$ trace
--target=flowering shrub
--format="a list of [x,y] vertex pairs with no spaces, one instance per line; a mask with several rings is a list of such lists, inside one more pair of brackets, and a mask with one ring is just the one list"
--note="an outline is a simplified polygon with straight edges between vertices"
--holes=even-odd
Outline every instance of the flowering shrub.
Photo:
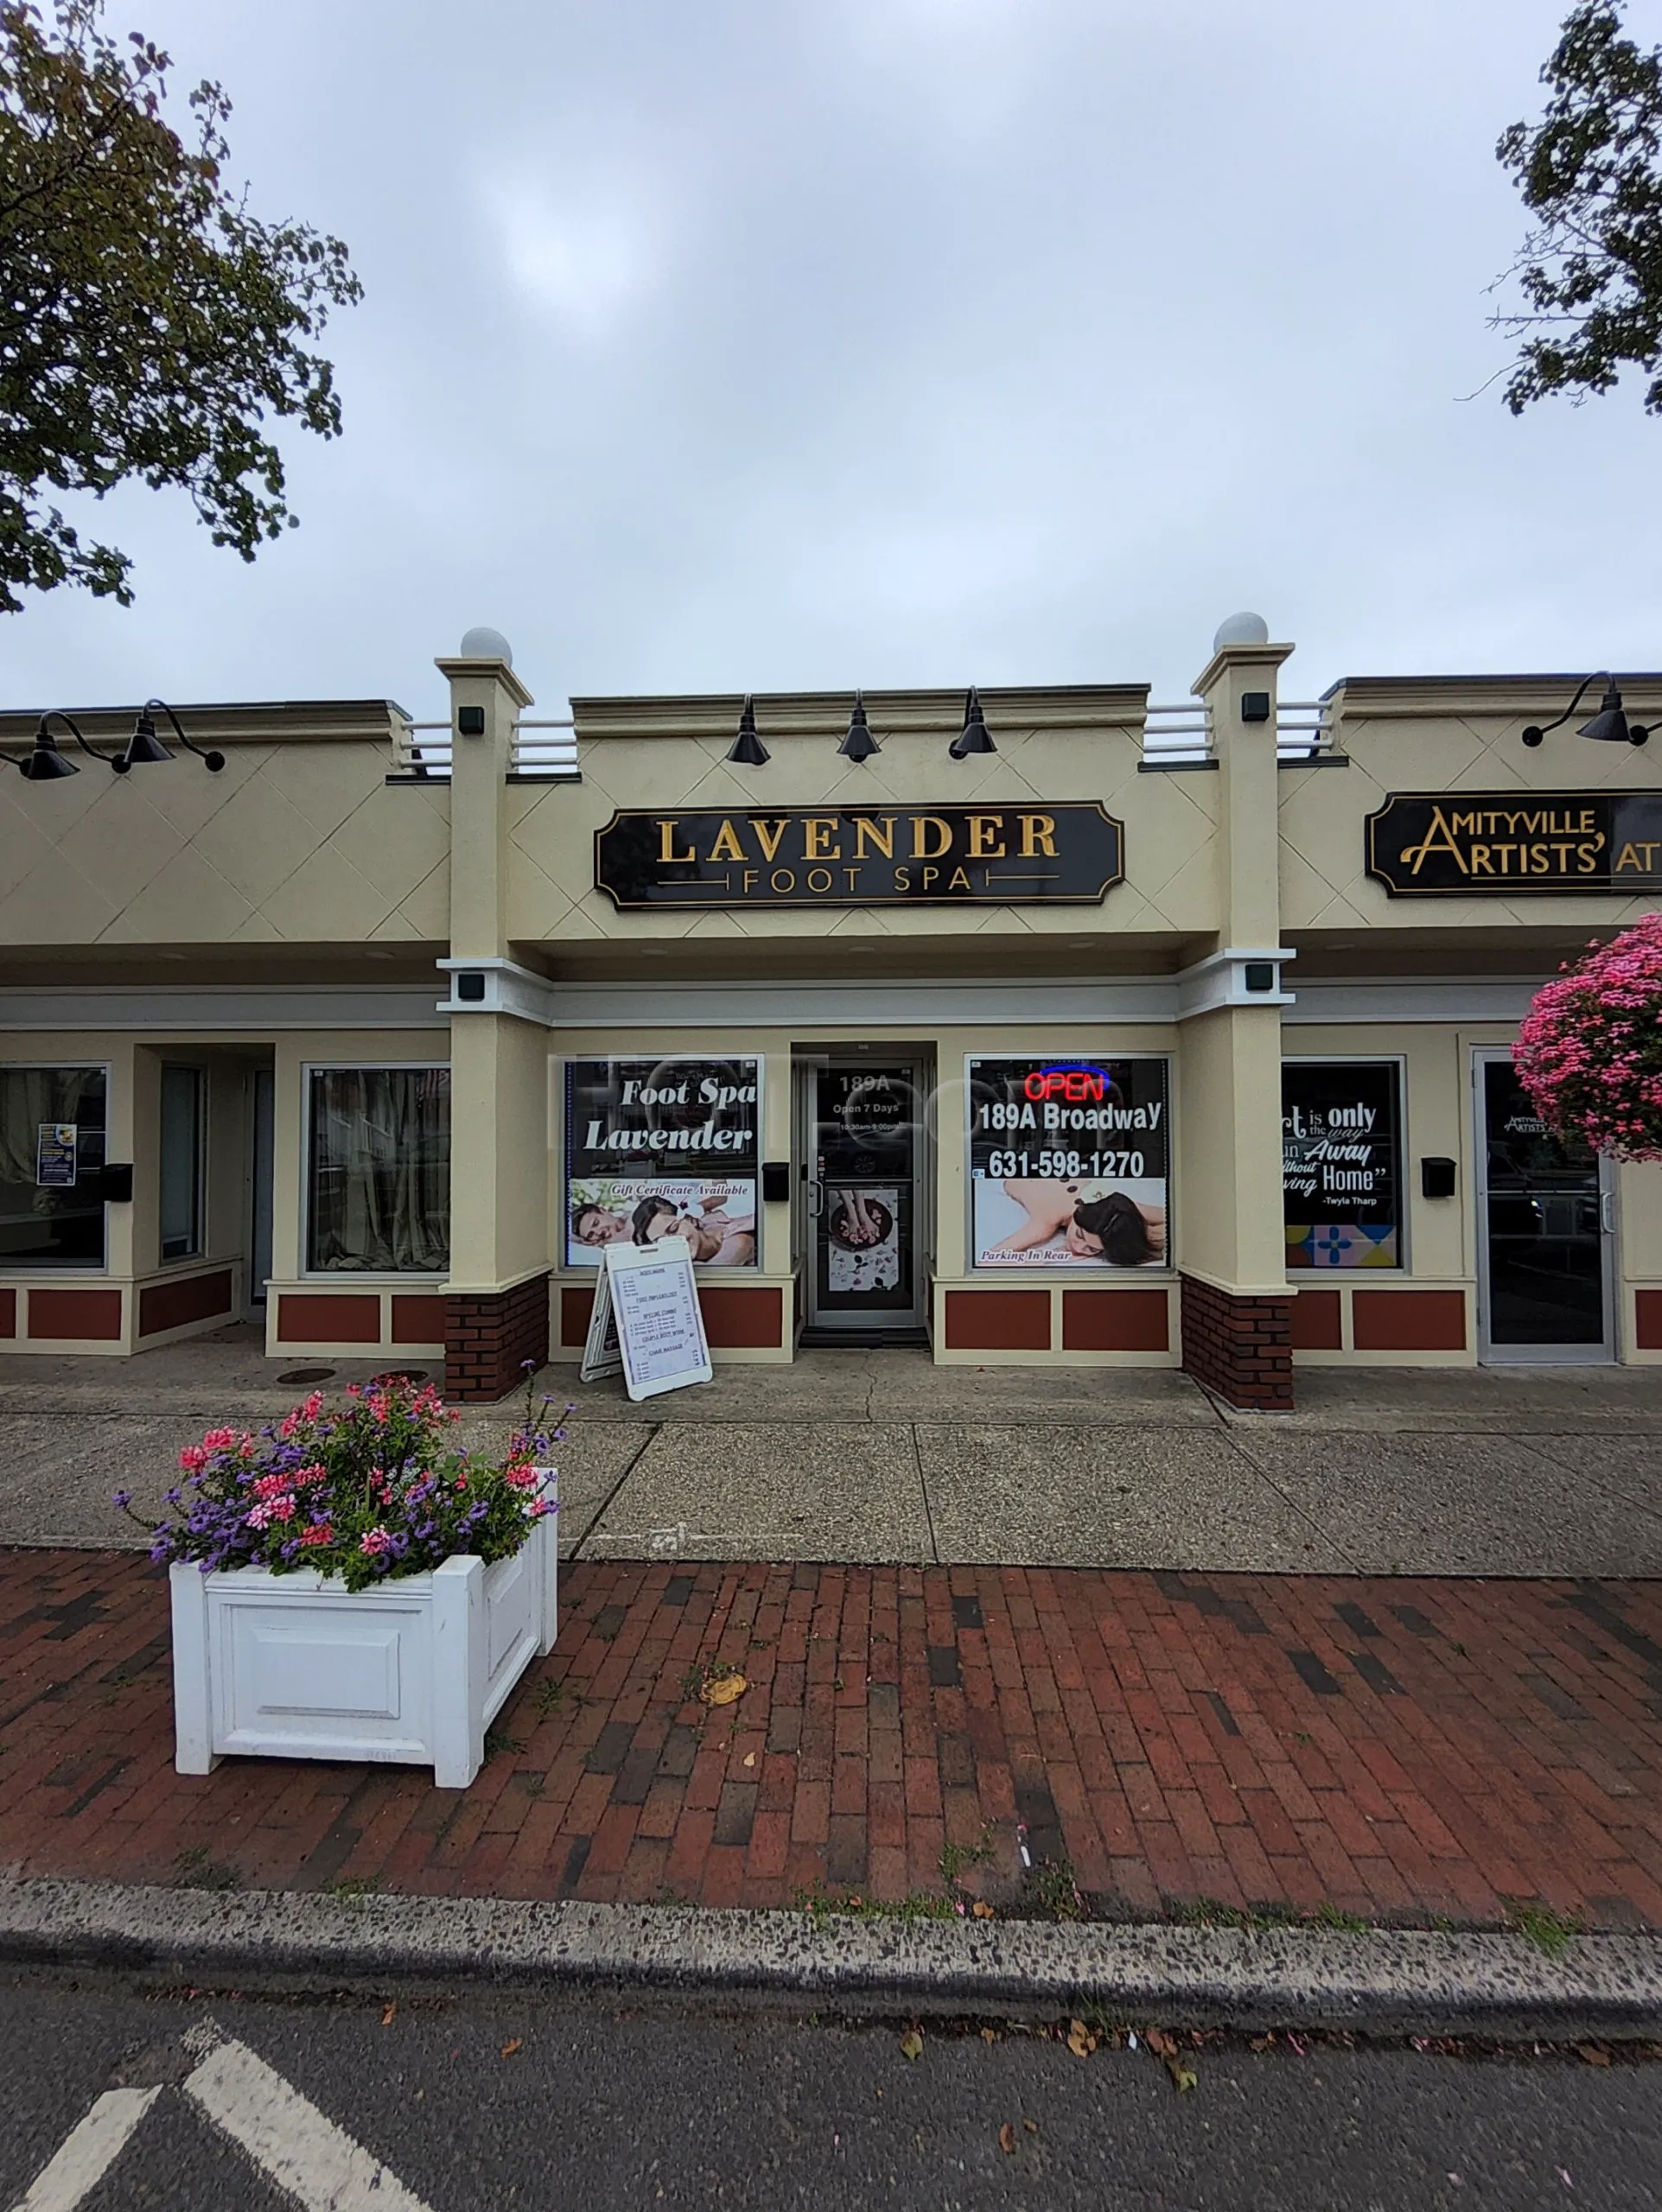
[[[501,1465],[475,1461],[450,1440],[451,1425],[461,1418],[431,1389],[392,1375],[366,1386],[347,1385],[345,1408],[330,1411],[315,1392],[280,1421],[255,1433],[222,1426],[178,1455],[185,1479],[166,1495],[176,1516],[150,1527],[152,1560],[197,1561],[203,1573],[255,1565],[279,1573],[309,1567],[340,1578],[350,1590],[435,1567],[454,1554],[476,1554],[488,1561],[512,1555],[522,1547],[537,1521],[555,1508],[543,1497],[536,1467],[564,1432],[542,1433],[534,1427],[528,1376],[525,1408]],[[112,1501],[131,1514],[131,1492],[123,1491]]]
[[1630,1160],[1662,1160],[1662,913],[1653,913],[1603,946],[1593,940],[1587,955],[1537,992],[1513,1049],[1513,1066],[1536,1109],[1557,1135]]

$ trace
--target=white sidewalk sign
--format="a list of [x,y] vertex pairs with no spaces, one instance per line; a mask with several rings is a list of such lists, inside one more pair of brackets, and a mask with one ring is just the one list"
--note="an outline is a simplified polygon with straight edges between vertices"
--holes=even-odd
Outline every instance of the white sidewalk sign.
[[597,1268],[593,1306],[580,1368],[579,1381],[584,1383],[593,1382],[622,1371],[623,1362],[612,1296],[610,1274],[603,1263]]
[[604,1263],[614,1314],[628,1396],[634,1402],[691,1383],[710,1382],[713,1377],[688,1240],[668,1235],[648,1246],[611,1244],[604,1249]]

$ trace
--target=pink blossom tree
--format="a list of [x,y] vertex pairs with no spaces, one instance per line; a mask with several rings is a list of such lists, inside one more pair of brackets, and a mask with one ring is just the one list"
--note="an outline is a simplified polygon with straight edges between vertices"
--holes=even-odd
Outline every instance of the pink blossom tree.
[[1514,1066],[1536,1109],[1558,1136],[1629,1160],[1662,1160],[1662,913],[1652,913],[1605,945],[1593,940],[1582,958],[1537,993],[1512,1051]]

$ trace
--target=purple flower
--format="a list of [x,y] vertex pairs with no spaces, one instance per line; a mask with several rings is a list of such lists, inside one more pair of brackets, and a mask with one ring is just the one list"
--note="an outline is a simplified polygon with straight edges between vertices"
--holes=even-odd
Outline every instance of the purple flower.
[[118,1490],[112,1494],[111,1503],[116,1510],[124,1510],[131,1505],[133,1494],[131,1490]]

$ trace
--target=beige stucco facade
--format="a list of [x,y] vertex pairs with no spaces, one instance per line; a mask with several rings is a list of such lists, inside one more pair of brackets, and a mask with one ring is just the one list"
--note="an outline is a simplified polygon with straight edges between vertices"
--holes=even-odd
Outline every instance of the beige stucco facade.
[[[1490,1060],[1502,1061],[1532,989],[1582,946],[1654,905],[1651,886],[1540,890],[1524,849],[1552,804],[1662,791],[1662,749],[1520,735],[1561,710],[1573,678],[1366,678],[1334,685],[1302,738],[1278,696],[1289,645],[1222,645],[1197,679],[1194,741],[1161,748],[1145,686],[1076,685],[983,692],[993,749],[952,757],[965,712],[961,690],[866,694],[875,756],[844,755],[851,694],[758,699],[765,762],[732,760],[737,698],[578,698],[558,762],[527,743],[535,702],[509,664],[491,653],[445,657],[451,728],[422,731],[388,701],[181,709],[193,738],[226,757],[67,776],[0,780],[0,1351],[129,1352],[252,1319],[276,1358],[446,1362],[457,1395],[488,1395],[524,1357],[577,1354],[595,1274],[572,1207],[603,1184],[571,1147],[599,1135],[595,1086],[617,1065],[755,1067],[755,1127],[716,1202],[700,1290],[716,1359],[788,1362],[800,1340],[920,1339],[942,1363],[1185,1364],[1238,1404],[1286,1403],[1300,1363],[1662,1358],[1662,1173],[1631,1166],[1500,1192]],[[1388,1123],[1353,1145],[1369,1196],[1294,1239],[1283,1175],[1290,1100],[1340,1095],[1355,1066]],[[1368,819],[1414,794],[1515,807],[1521,828],[1437,864],[1483,871],[1471,896],[1369,875]],[[863,1099],[877,1068],[904,1078],[906,1142],[859,1161],[825,1119],[827,1084]],[[1097,1100],[1079,1126],[1137,1128],[1136,1138],[989,1136],[1070,1071]],[[29,1179],[31,1117],[75,1095],[85,1117],[73,1193]],[[1118,880],[1073,892],[1062,811],[1118,825]],[[639,1159],[586,1210],[584,1232],[646,1235],[632,1209],[653,1181]],[[619,824],[638,822],[638,901],[602,883]],[[1102,1210],[1118,1193],[1146,1241],[1115,1261]],[[114,751],[131,716],[76,713],[93,747]],[[1634,719],[1662,710],[1662,677],[1623,682]],[[21,759],[35,718],[0,716],[0,747]],[[873,1200],[863,1258],[851,1192]],[[690,1200],[669,1154],[651,1172]]]

